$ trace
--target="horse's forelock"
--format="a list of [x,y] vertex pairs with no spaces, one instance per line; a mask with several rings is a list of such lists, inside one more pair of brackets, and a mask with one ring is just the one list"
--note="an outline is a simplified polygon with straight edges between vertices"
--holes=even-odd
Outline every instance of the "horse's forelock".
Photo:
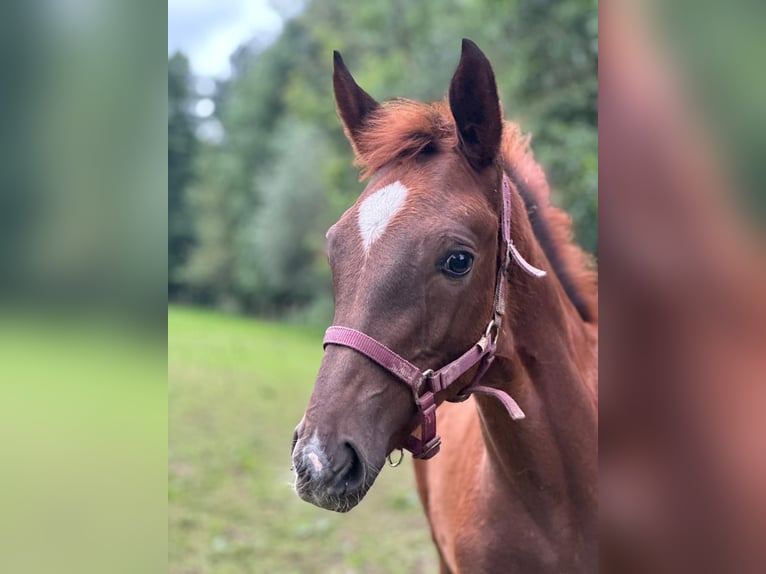
[[457,141],[454,122],[446,102],[438,102],[431,105],[405,99],[397,99],[386,103],[373,113],[367,121],[364,130],[359,134],[356,144],[356,162],[362,169],[360,178],[365,179],[386,165],[396,160],[412,159],[423,154],[433,153],[456,145]]

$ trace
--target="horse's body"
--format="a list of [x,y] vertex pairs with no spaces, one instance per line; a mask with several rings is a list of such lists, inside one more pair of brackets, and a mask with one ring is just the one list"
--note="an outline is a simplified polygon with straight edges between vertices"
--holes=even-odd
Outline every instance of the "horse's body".
[[[548,204],[548,186],[516,126],[503,124],[491,65],[474,44],[464,41],[461,61],[450,88],[449,105],[396,101],[381,107],[355,83],[337,54],[334,82],[338,110],[360,164],[373,179],[354,207],[328,232],[328,250],[333,271],[336,302],[335,323],[407,358],[421,369],[441,369],[476,343],[493,313],[499,324],[492,361],[480,383],[513,396],[526,413],[526,420],[514,422],[499,400],[485,395],[457,405],[442,404],[436,420],[443,444],[437,457],[415,461],[419,490],[439,553],[443,572],[590,572],[596,568],[597,348],[595,276],[587,269],[585,256],[571,243],[569,219]],[[309,407],[296,432],[293,457],[298,495],[322,507],[345,512],[359,502],[371,485],[387,454],[407,443],[410,432],[425,425],[420,387],[413,387],[418,411],[413,411],[413,394],[395,378],[396,368],[380,369],[373,355],[355,344],[330,341]],[[498,190],[510,192],[511,244],[530,264],[548,272],[539,279],[508,263],[498,228],[507,210]],[[449,387],[434,390],[437,403],[456,399],[473,384],[478,365]],[[495,293],[503,293],[501,314]]]

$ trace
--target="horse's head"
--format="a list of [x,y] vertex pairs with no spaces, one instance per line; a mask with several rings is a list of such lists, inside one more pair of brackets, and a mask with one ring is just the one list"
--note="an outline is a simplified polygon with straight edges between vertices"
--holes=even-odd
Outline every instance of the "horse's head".
[[[455,359],[480,338],[491,316],[499,251],[499,236],[501,112],[492,68],[484,55],[471,41],[464,41],[461,59],[450,86],[448,103],[429,105],[397,100],[381,106],[357,85],[337,52],[335,56],[334,87],[338,112],[358,160],[372,180],[356,202],[327,233],[327,252],[333,276],[335,303],[334,324],[354,328],[376,339],[420,368],[438,368]],[[305,500],[330,510],[347,511],[356,505],[367,492],[384,463],[386,455],[403,444],[417,425],[416,410],[411,390],[364,355],[346,347],[332,345],[327,348],[306,413],[295,432],[293,454],[297,493]]]

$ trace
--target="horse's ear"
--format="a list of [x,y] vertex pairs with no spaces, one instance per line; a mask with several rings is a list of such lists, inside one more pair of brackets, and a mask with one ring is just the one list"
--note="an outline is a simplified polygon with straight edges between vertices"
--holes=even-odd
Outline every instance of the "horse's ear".
[[450,107],[456,123],[460,148],[474,169],[481,170],[494,161],[498,153],[502,134],[502,119],[495,78],[490,62],[476,44],[470,40],[463,38],[461,58],[450,85],[449,94]]
[[379,103],[363,90],[355,81],[345,64],[339,51],[334,51],[334,61],[333,84],[337,110],[343,124],[346,134],[353,147],[357,150],[356,139],[368,115],[379,107]]

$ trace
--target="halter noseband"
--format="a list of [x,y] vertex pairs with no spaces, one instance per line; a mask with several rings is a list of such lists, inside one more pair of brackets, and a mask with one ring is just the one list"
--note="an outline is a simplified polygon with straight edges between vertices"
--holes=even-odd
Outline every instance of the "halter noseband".
[[463,401],[472,393],[487,394],[500,400],[513,420],[521,420],[526,416],[519,406],[505,391],[478,384],[494,360],[502,319],[505,313],[505,299],[506,283],[504,275],[512,259],[527,273],[535,277],[543,277],[546,273],[528,263],[514,247],[510,234],[511,212],[511,190],[507,176],[503,172],[502,183],[502,207],[501,230],[504,253],[503,260],[497,271],[495,294],[492,316],[482,337],[460,357],[436,371],[430,369],[423,371],[381,343],[358,330],[335,325],[328,328],[322,345],[336,345],[348,347],[364,355],[385,369],[411,388],[420,420],[420,437],[409,436],[404,448],[410,451],[416,459],[429,459],[438,453],[441,441],[436,432],[436,394],[447,389],[471,368],[478,364],[478,368],[471,382],[461,390],[455,402]]

